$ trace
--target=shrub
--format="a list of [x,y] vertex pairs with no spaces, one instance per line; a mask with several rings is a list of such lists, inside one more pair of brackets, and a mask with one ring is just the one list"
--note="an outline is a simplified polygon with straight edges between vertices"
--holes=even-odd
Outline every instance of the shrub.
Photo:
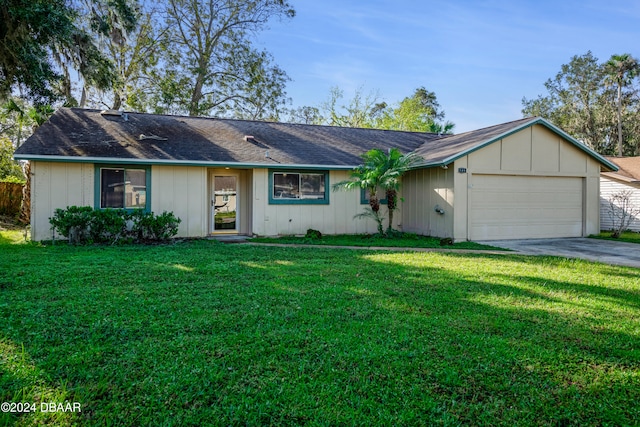
[[451,238],[443,238],[441,239],[440,240],[440,246],[444,246],[453,245],[453,239]]
[[4,177],[0,179],[0,182],[11,183],[20,184],[24,185],[26,181],[26,179],[25,178],[12,175],[10,175]]
[[139,241],[166,241],[173,237],[177,234],[179,223],[182,221],[171,212],[163,212],[162,214],[155,216],[152,212],[148,213],[145,213],[138,211],[134,223],[133,227]]
[[322,234],[320,231],[313,229],[308,229],[305,235],[306,238],[317,240],[322,238]]
[[622,232],[628,228],[631,223],[640,213],[640,207],[634,205],[632,198],[632,192],[629,190],[623,190],[611,195],[609,199],[609,205],[607,211],[612,221],[613,228],[612,233],[612,237],[619,238]]
[[131,214],[125,210],[117,209],[108,209],[104,210],[93,210],[89,233],[93,242],[122,243],[127,243],[133,240],[127,228],[127,223]]
[[56,209],[54,216],[49,219],[53,230],[69,239],[69,243],[76,244],[106,243],[113,244],[119,244],[137,242],[155,242],[168,240],[177,234],[180,221],[172,212],[167,212],[157,215],[151,212],[135,211],[131,212],[123,209],[115,209],[95,210],[90,207],[71,206],[66,209]]
[[70,243],[88,243],[90,238],[89,233],[92,217],[93,208],[86,206],[72,206],[65,209],[56,209],[53,216],[49,220],[53,230],[68,238]]

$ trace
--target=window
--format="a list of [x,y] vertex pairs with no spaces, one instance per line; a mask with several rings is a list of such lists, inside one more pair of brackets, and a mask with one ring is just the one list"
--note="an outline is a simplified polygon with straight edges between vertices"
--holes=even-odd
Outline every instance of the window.
[[148,195],[149,179],[149,169],[144,167],[109,167],[103,166],[96,169],[96,185],[99,190],[96,195],[96,206],[101,209],[111,208],[142,209],[149,210],[149,199]]
[[328,172],[318,172],[296,171],[292,172],[276,171],[278,172],[270,171],[270,190],[269,201],[273,204],[329,204],[328,187]]

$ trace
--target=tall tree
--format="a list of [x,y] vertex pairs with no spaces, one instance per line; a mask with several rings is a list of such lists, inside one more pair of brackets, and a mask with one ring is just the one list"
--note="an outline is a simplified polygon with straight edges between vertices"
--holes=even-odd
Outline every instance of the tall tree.
[[10,177],[13,177],[19,180],[24,180],[23,172],[19,164],[13,158],[13,154],[15,150],[13,143],[9,138],[0,135],[0,180]]
[[570,63],[562,65],[561,70],[556,76],[545,83],[547,94],[531,100],[523,98],[522,102],[523,106],[522,113],[526,116],[540,116],[548,119],[601,154],[609,155],[620,154],[619,147],[622,138],[622,154],[633,155],[638,152],[640,140],[640,100],[634,79],[625,80],[622,85],[606,83],[614,81],[611,67],[599,62],[589,51],[585,54],[572,57]]
[[417,88],[413,95],[405,98],[394,108],[386,108],[376,121],[375,127],[383,129],[420,132],[443,133],[447,134],[452,133],[455,126],[451,121],[445,121],[445,112],[441,110],[435,93],[424,88],[424,87]]
[[[31,194],[30,187],[31,181],[30,162],[25,162],[22,169],[12,157],[15,150],[36,128],[44,123],[53,113],[53,109],[48,105],[30,105],[21,99],[11,98],[0,111],[0,122],[2,126],[0,134],[0,143],[2,147],[0,155],[0,169],[3,169],[2,165],[10,166],[9,174],[26,181],[22,192],[22,199],[20,215],[20,221],[27,224],[30,219],[30,206]],[[7,174],[7,170],[0,170],[0,178]]]
[[287,80],[286,73],[271,63],[272,57],[266,52],[256,50],[252,44],[252,35],[264,28],[270,19],[279,17],[292,18],[296,13],[286,0],[167,0],[167,33],[165,40],[164,68],[158,71],[155,77],[158,84],[160,101],[170,108],[176,108],[192,115],[226,114],[231,111],[242,111],[243,116],[249,114],[256,118],[271,114],[276,107],[284,102],[284,86]]
[[602,115],[598,111],[601,107],[604,72],[597,59],[590,51],[584,55],[572,57],[570,62],[561,66],[561,71],[552,79],[546,80],[545,87],[549,93],[546,97],[541,95],[535,100],[523,99],[523,115],[541,116],[551,120],[557,125],[595,149],[600,150],[605,149],[606,141],[603,141],[599,132]]
[[381,100],[378,91],[372,91],[365,94],[363,87],[359,87],[356,91],[353,98],[346,104],[339,105],[344,97],[344,91],[336,86],[330,89],[329,98],[321,104],[320,110],[322,111],[328,125],[333,126],[337,126],[363,128],[372,128],[377,118],[388,105]]
[[[67,0],[5,0],[0,3],[0,99],[6,100],[17,91],[25,98],[36,104],[50,104],[56,101],[62,96],[71,99],[69,63],[89,84],[104,88],[111,84],[113,69],[110,61],[101,54],[96,47],[94,37],[78,25],[78,12]],[[124,0],[109,0],[115,5]]]
[[629,85],[638,74],[640,70],[640,66],[637,60],[629,54],[623,54],[621,55],[614,55],[606,62],[604,67],[607,74],[608,80],[615,84],[617,89],[616,104],[617,119],[618,153],[619,158],[623,156],[623,135],[622,112],[622,96],[623,88]]
[[[317,109],[323,113],[318,117],[326,124],[332,126],[339,126],[421,132],[444,133],[452,133],[455,125],[451,122],[444,119],[445,113],[441,109],[434,92],[429,91],[422,87],[416,89],[413,95],[405,98],[394,107],[387,104],[380,96],[378,91],[371,91],[365,94],[363,87],[358,88],[353,97],[347,103],[343,103],[344,91],[338,87],[331,87],[328,99]],[[305,122],[304,116],[300,118],[292,115],[291,121]]]
[[52,87],[60,82],[62,76],[57,71],[50,53],[61,44],[66,45],[72,40],[74,32],[74,11],[69,8],[64,0],[8,0],[0,3],[0,98],[6,100],[11,97],[13,90],[19,90],[34,102],[47,103],[57,98]]
[[[101,50],[114,64],[115,72],[112,86],[106,91],[90,87],[86,88],[89,105],[104,108],[116,109],[125,108],[141,111],[147,110],[149,96],[154,88],[154,81],[151,76],[159,63],[162,50],[161,40],[167,30],[159,18],[162,12],[157,7],[146,8],[136,7],[133,12],[137,23],[135,27],[121,25],[116,17],[112,18],[115,29],[108,34],[101,33],[99,45]],[[129,5],[134,8],[135,3]]]
[[287,120],[291,123],[312,124],[316,125],[320,125],[324,123],[325,119],[322,115],[318,107],[307,106],[303,106],[293,109],[289,110],[290,118]]

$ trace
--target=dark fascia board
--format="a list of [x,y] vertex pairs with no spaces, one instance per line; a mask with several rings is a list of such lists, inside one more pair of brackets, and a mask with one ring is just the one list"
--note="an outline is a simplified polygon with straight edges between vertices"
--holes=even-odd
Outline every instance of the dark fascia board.
[[469,149],[447,158],[439,162],[431,163],[426,163],[418,166],[418,168],[425,167],[435,167],[448,165],[459,159],[498,141],[529,127],[539,124],[544,126],[553,132],[565,139],[584,152],[597,160],[606,167],[614,172],[620,170],[616,165],[585,145],[543,118],[538,117],[526,122],[517,127],[481,143]]
[[253,163],[225,162],[198,161],[163,159],[142,159],[126,158],[128,159],[105,157],[85,157],[63,156],[37,155],[19,155],[14,155],[15,160],[27,160],[52,162],[75,163],[113,164],[124,165],[130,164],[141,165],[180,166],[200,166],[212,168],[219,167],[267,169],[269,168],[290,169],[323,170],[353,170],[357,165],[323,165],[301,164],[281,164],[275,163],[271,164]]

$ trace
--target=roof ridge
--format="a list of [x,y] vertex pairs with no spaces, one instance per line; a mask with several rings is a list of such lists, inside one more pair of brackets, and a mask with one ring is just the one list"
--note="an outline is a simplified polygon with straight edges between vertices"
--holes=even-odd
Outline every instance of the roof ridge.
[[[368,131],[390,132],[399,133],[424,135],[445,137],[450,134],[440,134],[432,132],[427,132],[411,131],[387,129],[359,127],[344,126],[340,126],[321,124],[295,123],[266,120],[245,119],[211,116],[192,116],[177,114],[163,114],[132,111],[123,111],[123,113],[130,114],[136,114],[148,116],[155,116],[175,118],[195,119],[204,120],[213,120],[248,123],[269,124],[288,126],[313,127],[318,128],[345,129],[354,129]],[[98,113],[104,110],[99,109],[74,107],[59,107],[60,110],[65,109],[77,111]]]

